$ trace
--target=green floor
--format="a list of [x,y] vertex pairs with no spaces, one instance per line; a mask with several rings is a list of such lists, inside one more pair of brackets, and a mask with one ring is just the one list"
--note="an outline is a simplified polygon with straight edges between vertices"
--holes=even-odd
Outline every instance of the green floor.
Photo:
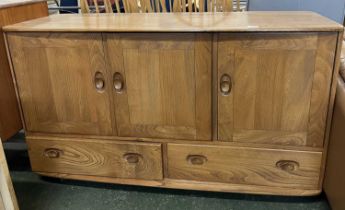
[[172,210],[176,209],[183,210],[224,210],[302,210],[326,210],[330,209],[324,195],[313,197],[289,197],[267,196],[258,196],[242,194],[222,193],[215,193],[194,191],[174,190],[144,187],[140,187],[97,183],[44,178],[30,172],[30,168],[26,150],[20,135],[13,142],[5,144],[5,150],[20,208],[24,210],[92,210],[96,209],[129,210],[141,209],[144,210],[167,209]]

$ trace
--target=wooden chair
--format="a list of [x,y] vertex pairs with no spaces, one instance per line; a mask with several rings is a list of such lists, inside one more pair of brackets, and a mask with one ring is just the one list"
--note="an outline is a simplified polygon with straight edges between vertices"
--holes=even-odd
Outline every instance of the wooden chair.
[[129,13],[134,13],[175,12],[223,12],[240,11],[240,0],[102,0],[103,5],[101,5],[99,0],[80,0],[81,12],[84,13],[91,13],[90,7],[92,4],[95,9],[94,12],[98,13],[102,12],[100,8],[104,8],[104,13],[122,13],[120,12]]

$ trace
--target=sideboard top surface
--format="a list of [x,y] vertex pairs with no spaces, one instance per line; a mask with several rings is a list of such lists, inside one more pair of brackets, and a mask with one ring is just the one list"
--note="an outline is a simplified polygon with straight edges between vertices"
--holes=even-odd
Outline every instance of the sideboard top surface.
[[242,12],[220,13],[148,13],[114,14],[77,14],[55,15],[4,27],[4,31],[12,31],[35,32],[39,31],[48,32],[68,31],[73,32],[169,32],[257,32],[272,31],[276,32],[295,31],[343,31],[343,26],[316,13],[310,12],[280,12]]
[[30,4],[34,3],[43,2],[47,0],[1,0],[0,3],[0,9],[11,7],[24,5],[26,4]]

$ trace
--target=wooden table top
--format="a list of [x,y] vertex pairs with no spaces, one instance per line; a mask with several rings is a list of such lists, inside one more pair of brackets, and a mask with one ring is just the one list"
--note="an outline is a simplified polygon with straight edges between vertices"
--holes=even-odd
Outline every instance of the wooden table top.
[[270,31],[343,31],[343,26],[335,22],[316,13],[310,12],[233,12],[229,13],[138,13],[116,14],[88,14],[84,15],[78,14],[54,15],[5,27],[4,31],[43,31],[47,32],[56,31],[85,32],[89,31],[98,32],[247,32]]
[[0,9],[5,8],[17,6],[28,4],[39,2],[43,2],[46,0],[0,0]]

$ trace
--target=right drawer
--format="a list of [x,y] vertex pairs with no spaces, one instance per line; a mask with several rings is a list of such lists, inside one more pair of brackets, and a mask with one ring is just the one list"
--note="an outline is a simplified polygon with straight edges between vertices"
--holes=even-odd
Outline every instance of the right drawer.
[[168,144],[167,154],[168,164],[168,178],[177,179],[241,184],[283,187],[306,189],[318,189],[320,174],[322,156],[322,152],[281,150],[271,149],[224,146],[202,145]]

